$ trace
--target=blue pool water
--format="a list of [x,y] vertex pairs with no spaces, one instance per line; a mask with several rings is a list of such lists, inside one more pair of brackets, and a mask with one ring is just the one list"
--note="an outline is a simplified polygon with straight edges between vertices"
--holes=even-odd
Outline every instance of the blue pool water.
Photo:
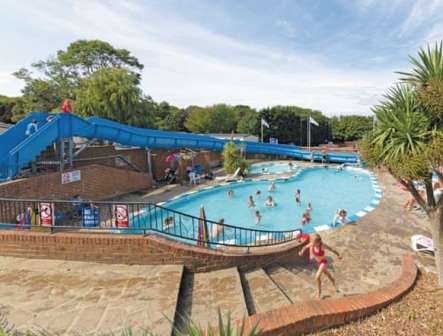
[[[277,187],[275,192],[267,192],[271,181],[248,181],[221,186],[201,191],[167,202],[162,206],[199,217],[200,205],[204,206],[207,219],[217,221],[223,217],[226,224],[248,228],[252,228],[264,230],[293,230],[301,227],[305,233],[315,232],[314,227],[331,223],[337,209],[345,208],[348,212],[348,217],[367,207],[371,202],[375,193],[369,175],[363,171],[347,170],[339,172],[331,168],[327,169],[318,167],[304,170],[297,176],[275,182]],[[311,214],[312,219],[311,223],[302,227],[300,221],[309,201],[312,203],[313,210]],[[276,208],[269,208],[263,205],[268,195],[272,195],[277,204]],[[249,208],[247,204],[248,195],[253,195],[256,203],[256,208]],[[302,205],[298,206],[295,201],[295,193],[297,189],[301,189],[301,197]],[[255,225],[255,210],[259,210],[263,217],[259,225]],[[229,188],[234,190],[234,197],[230,198],[226,195]],[[261,196],[255,196],[257,190],[261,190]]]
[[288,164],[289,162],[274,163],[270,162],[272,163],[262,163],[252,164],[249,169],[249,173],[252,174],[262,174],[264,168],[267,173],[271,174],[275,174],[293,172],[296,170],[296,165],[294,162],[292,169]]

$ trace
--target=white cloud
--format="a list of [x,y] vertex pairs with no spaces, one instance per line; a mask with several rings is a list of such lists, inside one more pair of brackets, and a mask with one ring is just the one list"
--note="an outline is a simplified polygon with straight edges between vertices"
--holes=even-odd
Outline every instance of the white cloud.
[[[106,40],[119,47],[127,48],[136,55],[145,66],[143,89],[157,100],[165,100],[180,106],[195,104],[205,105],[221,102],[233,104],[247,104],[258,107],[280,104],[294,104],[321,110],[327,114],[370,113],[370,107],[395,78],[390,69],[360,71],[336,68],[321,61],[318,55],[273,49],[260,45],[237,40],[205,29],[194,22],[184,20],[175,13],[165,12],[160,8],[146,7],[134,2],[113,3],[112,7],[106,3],[97,1],[48,2],[40,1],[37,6],[13,5],[38,28],[50,21],[50,29],[57,29],[57,33],[76,38],[98,38]],[[33,52],[24,42],[22,52]],[[0,92],[4,92],[5,82],[0,82]],[[48,54],[54,52],[48,41]],[[49,34],[49,29],[47,24],[45,30],[42,34]],[[67,15],[53,15],[64,11]],[[24,65],[18,63],[17,68]]]

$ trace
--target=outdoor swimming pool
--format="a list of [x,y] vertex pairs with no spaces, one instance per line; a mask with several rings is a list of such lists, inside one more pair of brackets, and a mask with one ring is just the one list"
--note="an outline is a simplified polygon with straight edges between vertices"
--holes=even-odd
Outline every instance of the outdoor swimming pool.
[[252,164],[249,169],[249,173],[252,174],[263,174],[263,169],[267,172],[265,173],[274,174],[287,173],[291,172],[295,172],[296,168],[296,164],[294,162],[292,168],[289,164],[290,161],[286,162],[280,162],[276,163],[272,162],[266,163],[260,163]]
[[[247,181],[218,186],[192,193],[182,195],[165,203],[161,206],[199,217],[200,206],[204,206],[207,219],[217,221],[223,218],[226,224],[240,227],[264,230],[292,230],[300,228],[305,232],[310,233],[331,228],[331,224],[337,209],[347,209],[350,221],[355,220],[373,209],[378,204],[381,194],[374,177],[370,176],[367,171],[356,169],[348,169],[338,172],[333,168],[316,167],[304,169],[296,176],[289,178],[275,180],[276,186],[276,192],[267,191],[271,181]],[[302,227],[301,222],[302,215],[306,208],[308,201],[312,203],[312,222]],[[277,204],[275,208],[266,207],[264,203],[268,195],[272,195]],[[301,207],[295,203],[295,193],[297,189],[301,189]],[[251,194],[254,198],[256,206],[252,208],[248,208],[247,199]],[[259,210],[262,215],[262,219],[258,226],[255,222],[255,210]],[[229,189],[234,190],[234,195],[231,199],[226,194]],[[255,196],[257,189],[261,191],[261,196]]]

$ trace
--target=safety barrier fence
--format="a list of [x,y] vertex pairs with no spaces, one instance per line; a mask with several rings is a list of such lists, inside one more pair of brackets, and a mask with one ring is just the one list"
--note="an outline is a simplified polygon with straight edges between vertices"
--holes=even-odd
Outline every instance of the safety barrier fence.
[[155,204],[142,202],[122,202],[74,200],[45,200],[0,198],[0,229],[42,231],[54,233],[61,232],[139,234],[150,234],[154,233],[186,243],[209,248],[220,246],[247,246],[254,247],[276,245],[284,243],[297,239],[301,234],[302,230],[272,231],[239,227],[206,219],[202,216],[195,216],[187,214]]

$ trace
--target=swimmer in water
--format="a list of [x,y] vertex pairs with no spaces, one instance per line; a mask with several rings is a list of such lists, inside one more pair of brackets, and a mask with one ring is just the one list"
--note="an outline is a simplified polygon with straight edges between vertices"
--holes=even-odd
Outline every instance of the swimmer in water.
[[301,190],[299,189],[297,189],[295,196],[295,200],[297,204],[297,205],[301,206]]
[[276,205],[275,201],[273,200],[272,196],[268,196],[267,201],[266,199],[265,206],[268,207],[275,207]]
[[232,189],[228,189],[227,194],[228,197],[231,198],[234,196],[234,190]]
[[311,202],[308,202],[308,204],[306,210],[306,211],[310,213],[313,209],[312,206]]
[[255,215],[256,219],[256,223],[257,225],[260,224],[260,223],[262,216],[259,211],[260,210],[256,210]]
[[301,221],[301,225],[303,226],[310,223],[311,222],[311,218],[309,212],[305,211],[303,215]]
[[256,197],[259,197],[261,195],[261,191],[259,190],[257,190],[256,193]]
[[254,207],[255,207],[255,203],[252,195],[250,195],[248,199],[248,206],[249,208]]
[[272,182],[268,189],[270,193],[271,192],[275,192],[276,191],[276,187],[275,182]]

